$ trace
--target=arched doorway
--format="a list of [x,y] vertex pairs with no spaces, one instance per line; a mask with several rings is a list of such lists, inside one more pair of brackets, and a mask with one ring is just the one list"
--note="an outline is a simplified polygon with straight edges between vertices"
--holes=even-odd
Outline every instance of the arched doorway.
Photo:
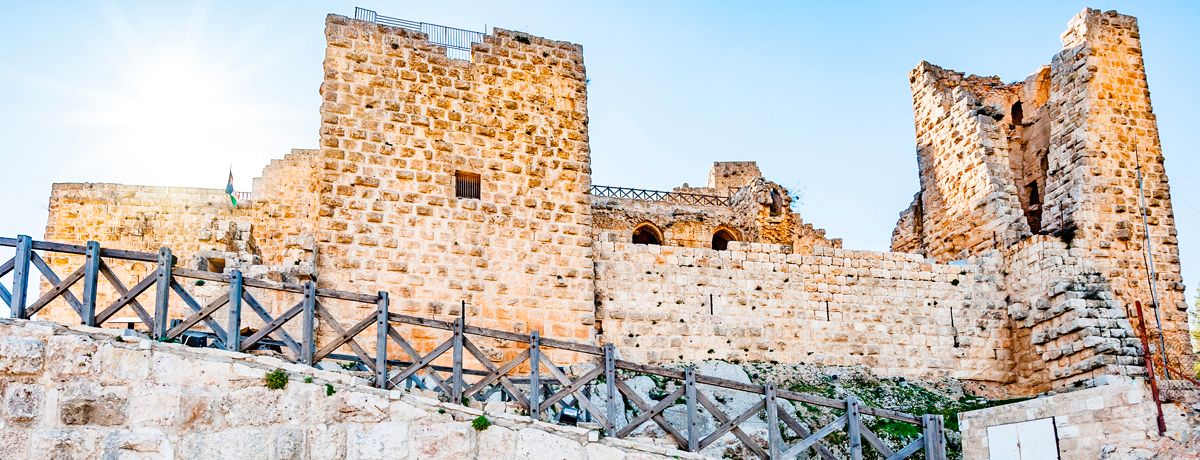
[[644,223],[637,226],[632,233],[632,243],[636,244],[659,245],[663,245],[663,238],[661,232],[652,224],[648,223]]
[[726,229],[719,229],[713,234],[712,241],[712,249],[717,250],[727,250],[729,241],[737,241],[736,236],[730,231]]

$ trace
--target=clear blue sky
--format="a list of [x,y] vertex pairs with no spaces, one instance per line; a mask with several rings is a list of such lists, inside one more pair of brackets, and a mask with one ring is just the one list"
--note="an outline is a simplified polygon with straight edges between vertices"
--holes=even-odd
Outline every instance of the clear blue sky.
[[1150,87],[1172,183],[1186,280],[1192,290],[1200,279],[1200,134],[1194,117],[1200,101],[1195,78],[1200,74],[1200,2],[831,2],[438,2],[242,1],[183,2],[139,1],[24,2],[1,0],[0,9],[0,191],[3,201],[0,235],[43,234],[50,183],[76,181],[223,187],[231,164],[240,190],[247,190],[265,163],[292,148],[317,146],[325,13],[351,14],[356,4],[388,15],[476,30],[496,26],[583,44],[588,73],[594,183],[658,188],[703,183],[712,160],[757,160],[770,179],[803,192],[802,216],[853,248],[885,250],[898,213],[907,206],[918,187],[907,72],[922,59],[957,70],[1018,80],[1050,61],[1068,20],[1087,5],[1139,16]]

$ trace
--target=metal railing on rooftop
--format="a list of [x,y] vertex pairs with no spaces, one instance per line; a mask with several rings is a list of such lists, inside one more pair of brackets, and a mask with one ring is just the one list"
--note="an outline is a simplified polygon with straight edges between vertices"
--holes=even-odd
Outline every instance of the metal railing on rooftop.
[[448,57],[455,59],[471,60],[471,46],[475,43],[482,43],[486,33],[433,24],[380,15],[372,10],[355,7],[355,19],[372,22],[383,25],[402,28],[427,34],[431,43],[446,47]]
[[602,197],[628,199],[705,206],[731,206],[731,196],[712,195],[680,192],[651,190],[597,185],[591,185],[590,195]]

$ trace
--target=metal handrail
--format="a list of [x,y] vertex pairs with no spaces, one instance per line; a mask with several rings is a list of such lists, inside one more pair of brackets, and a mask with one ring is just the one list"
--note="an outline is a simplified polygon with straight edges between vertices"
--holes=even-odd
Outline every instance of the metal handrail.
[[711,195],[686,192],[663,191],[599,185],[592,185],[590,189],[590,195],[601,197],[639,200],[643,201],[662,202],[707,206],[730,206],[732,201],[730,196]]
[[431,43],[445,47],[448,56],[455,59],[471,60],[471,46],[475,43],[483,43],[485,33],[481,32],[381,15],[372,10],[355,7],[355,19],[371,22],[387,26],[400,28],[425,33]]

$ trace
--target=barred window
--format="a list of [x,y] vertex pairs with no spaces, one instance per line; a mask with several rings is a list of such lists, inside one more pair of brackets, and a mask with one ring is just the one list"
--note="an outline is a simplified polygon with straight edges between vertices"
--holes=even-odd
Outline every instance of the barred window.
[[455,196],[459,198],[464,198],[479,199],[481,195],[481,175],[462,171],[456,171],[455,176]]

